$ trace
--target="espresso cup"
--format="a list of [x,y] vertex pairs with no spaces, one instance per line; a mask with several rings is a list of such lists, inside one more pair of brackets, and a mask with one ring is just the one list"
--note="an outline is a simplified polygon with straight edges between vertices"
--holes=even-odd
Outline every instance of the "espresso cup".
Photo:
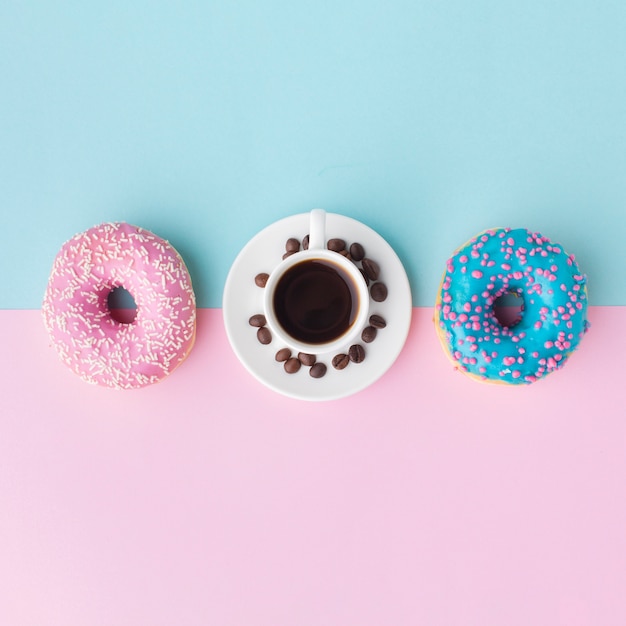
[[349,259],[338,253],[327,249],[325,232],[326,214],[322,209],[314,209],[310,214],[309,247],[287,257],[270,274],[264,290],[264,309],[267,325],[274,337],[295,351],[316,355],[341,350],[356,341],[368,318],[369,304],[369,292],[361,272]]

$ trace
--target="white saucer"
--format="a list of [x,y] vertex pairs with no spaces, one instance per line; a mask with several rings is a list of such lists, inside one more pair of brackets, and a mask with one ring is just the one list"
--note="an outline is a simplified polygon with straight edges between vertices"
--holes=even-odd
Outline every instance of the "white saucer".
[[362,244],[368,257],[380,265],[380,280],[388,287],[388,297],[384,302],[378,303],[370,299],[370,313],[382,316],[388,324],[379,330],[374,341],[368,344],[361,342],[366,352],[366,358],[360,363],[351,362],[344,370],[333,369],[331,362],[336,353],[319,355],[317,360],[327,364],[327,374],[317,380],[310,376],[308,367],[303,366],[296,374],[286,374],[283,364],[275,360],[276,351],[286,346],[275,339],[268,345],[261,344],[256,337],[256,329],[249,325],[249,319],[253,314],[263,313],[263,289],[255,285],[254,277],[261,272],[270,273],[282,259],[287,239],[294,237],[301,241],[308,232],[310,214],[304,213],[282,219],[265,228],[250,240],[236,258],[227,277],[223,298],[223,312],[226,332],[234,352],[246,368],[263,384],[281,394],[303,400],[330,400],[349,396],[371,385],[389,369],[399,355],[408,335],[412,310],[412,301],[408,278],[400,260],[392,248],[379,234],[359,221],[338,214],[326,213],[326,238],[343,238],[347,245],[357,242]]

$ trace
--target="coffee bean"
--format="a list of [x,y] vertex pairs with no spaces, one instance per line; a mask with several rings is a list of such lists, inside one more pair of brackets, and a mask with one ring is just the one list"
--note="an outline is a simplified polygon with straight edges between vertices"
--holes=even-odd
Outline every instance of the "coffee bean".
[[370,316],[369,321],[370,325],[378,329],[382,329],[386,327],[386,323],[385,319],[381,316],[376,314],[374,314]]
[[343,239],[337,238],[333,238],[327,241],[327,245],[328,249],[336,252],[340,252],[346,248],[346,243]]
[[363,346],[359,344],[353,344],[349,349],[349,358],[352,362],[357,363],[361,363],[365,358],[365,350]]
[[376,327],[372,326],[367,326],[363,331],[361,336],[362,340],[366,343],[370,343],[374,341],[377,335],[377,331]]
[[293,374],[299,371],[301,367],[301,362],[297,358],[293,357],[284,362],[284,367],[285,371],[289,374]]
[[286,252],[296,252],[300,250],[300,243],[298,239],[292,237],[288,239],[285,246]]
[[260,343],[264,345],[271,343],[272,339],[271,333],[267,327],[260,327],[257,332],[257,338]]
[[278,362],[283,362],[287,360],[291,357],[291,350],[288,348],[282,348],[277,352],[275,356],[275,360]]
[[346,368],[350,361],[350,357],[346,354],[339,354],[332,358],[332,364],[334,368],[338,370],[342,370]]
[[310,368],[309,372],[310,376],[317,379],[322,378],[326,374],[327,370],[327,366],[321,362],[317,362]]
[[337,253],[343,256],[349,260],[352,260],[350,254],[348,250],[342,249],[344,250],[341,250]]
[[303,238],[302,242],[302,246],[303,250],[308,250],[309,246],[309,240],[310,238],[308,234]]
[[351,245],[349,250],[351,256],[353,260],[358,262],[363,260],[365,253],[363,246],[359,243],[356,242]]
[[373,284],[370,290],[370,293],[373,300],[377,302],[383,302],[387,298],[388,292],[386,285],[382,282],[378,282]]
[[363,269],[366,274],[372,281],[376,281],[379,277],[380,269],[376,262],[365,257],[362,261],[362,265]]
[[361,273],[365,281],[367,287],[370,283],[370,279],[362,268],[358,268]]
[[262,314],[254,314],[256,315],[252,315],[249,319],[249,324],[254,327],[262,327],[266,325],[266,319],[264,315]]
[[316,361],[316,356],[312,354],[310,354],[302,352],[298,353],[298,358],[303,365],[308,366],[312,366]]
[[264,288],[266,285],[267,281],[269,277],[269,274],[265,273],[260,273],[255,276],[255,284],[259,287]]
[[284,253],[282,256],[282,258],[283,260],[296,253],[297,252],[299,252],[296,250],[292,250],[294,251],[289,251]]

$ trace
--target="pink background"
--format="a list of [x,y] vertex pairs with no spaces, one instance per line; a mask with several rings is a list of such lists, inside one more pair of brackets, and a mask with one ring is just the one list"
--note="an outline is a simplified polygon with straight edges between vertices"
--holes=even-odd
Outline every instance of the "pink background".
[[2,348],[2,392],[0,410],[0,625],[228,625],[236,626],[391,625],[623,625],[626,621],[626,419],[623,374],[625,307],[591,307],[591,331],[564,370],[525,389],[480,385],[453,371],[436,341],[429,308],[415,309],[411,333],[399,360],[379,382],[354,397],[323,404],[295,401],[268,391],[247,373],[229,348],[219,309],[200,310],[197,345],[187,361],[165,382],[140,391],[118,392],[87,386],[64,367],[48,344],[39,311],[0,311],[0,344]]

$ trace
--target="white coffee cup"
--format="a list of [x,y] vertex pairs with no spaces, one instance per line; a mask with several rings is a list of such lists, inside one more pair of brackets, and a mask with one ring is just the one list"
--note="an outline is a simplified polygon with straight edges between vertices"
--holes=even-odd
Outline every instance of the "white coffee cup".
[[310,214],[309,245],[307,250],[302,250],[287,257],[271,272],[264,290],[264,312],[268,328],[277,340],[294,351],[318,355],[342,350],[356,341],[366,324],[369,311],[369,292],[363,276],[354,263],[342,255],[326,248],[326,212],[321,209],[313,209]]

